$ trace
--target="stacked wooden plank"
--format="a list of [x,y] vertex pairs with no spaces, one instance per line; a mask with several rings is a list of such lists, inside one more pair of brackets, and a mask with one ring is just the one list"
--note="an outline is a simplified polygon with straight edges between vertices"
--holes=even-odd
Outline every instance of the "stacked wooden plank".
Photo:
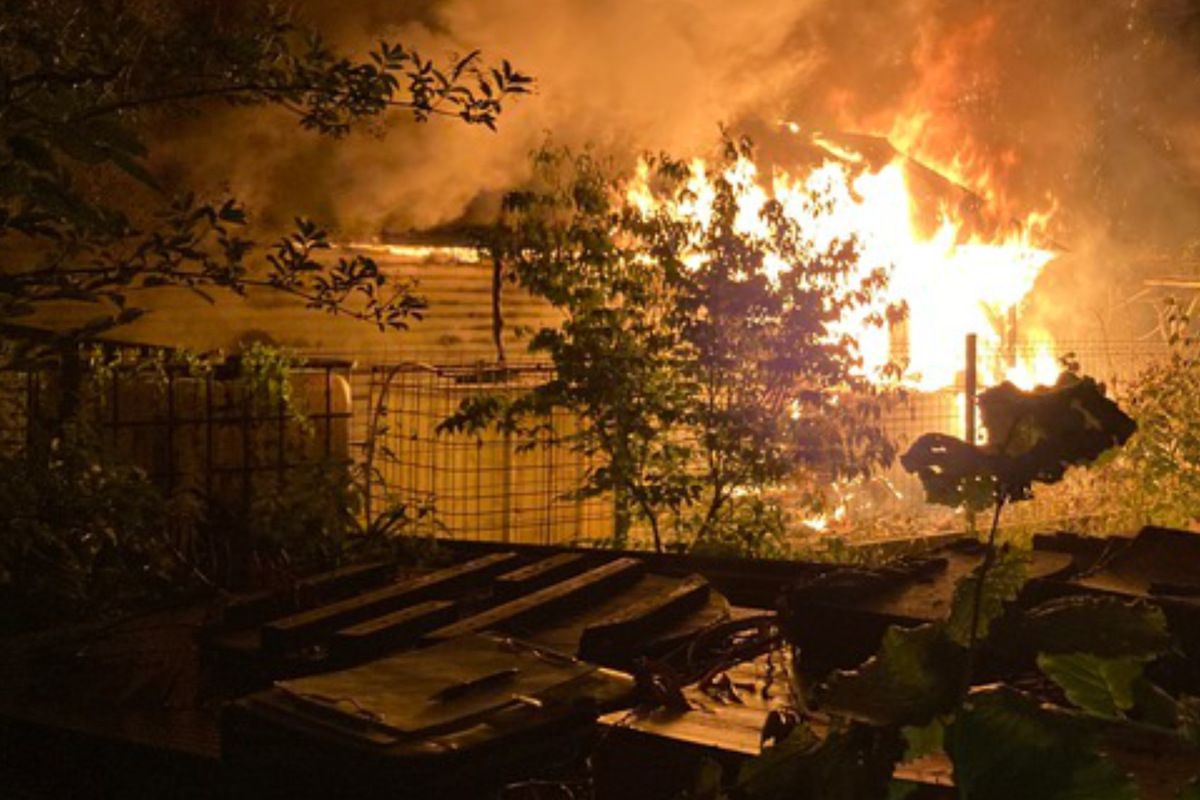
[[455,565],[396,578],[380,565],[341,570],[306,580],[285,597],[267,593],[235,599],[226,610],[226,624],[206,642],[211,662],[225,667],[215,673],[242,678],[240,688],[253,688],[283,678],[350,666],[391,653],[482,633],[499,633],[533,641],[570,657],[583,657],[597,664],[626,669],[638,658],[676,637],[701,629],[726,615],[729,605],[699,577],[674,578],[648,573],[644,560],[612,554],[569,552],[535,554],[500,551],[475,556]]
[[613,552],[522,554],[504,550],[473,557],[456,565],[378,583],[333,601],[316,603],[215,637],[210,647],[215,656],[241,648],[243,658],[258,657],[262,689],[228,706],[222,714],[223,758],[237,770],[308,791],[327,784],[329,793],[378,793],[381,786],[406,786],[413,797],[450,796],[467,786],[485,786],[504,774],[531,775],[593,733],[596,716],[632,704],[638,683],[627,673],[639,658],[654,658],[729,616],[730,606],[700,576],[670,577],[651,573],[643,559]]

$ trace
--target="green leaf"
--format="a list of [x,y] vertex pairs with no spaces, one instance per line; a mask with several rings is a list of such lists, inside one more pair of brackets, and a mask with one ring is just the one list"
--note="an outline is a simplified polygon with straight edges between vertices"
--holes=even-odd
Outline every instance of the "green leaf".
[[[1000,552],[988,569],[979,599],[980,607],[978,617],[977,639],[981,641],[986,638],[992,622],[1002,614],[1006,605],[1016,599],[1027,580],[1028,554],[1007,547]],[[968,575],[958,581],[956,585],[946,632],[951,640],[965,648],[969,642],[973,615],[982,564]]]
[[745,762],[739,770],[737,785],[747,798],[762,800],[777,796],[782,797],[788,790],[787,781],[793,773],[803,769],[807,761],[821,744],[821,740],[807,725],[799,724],[783,739],[773,746],[766,749],[758,756]]
[[1095,715],[1112,718],[1123,718],[1134,706],[1134,685],[1143,674],[1144,660],[1135,657],[1103,658],[1087,653],[1055,654],[1038,655],[1038,667],[1063,690],[1068,700],[1078,707]]
[[951,710],[957,702],[966,666],[966,651],[951,640],[942,625],[932,624],[909,629],[892,627],[885,633],[880,651],[856,670],[836,672],[826,684],[818,689],[817,700],[821,705],[856,719],[887,725],[924,725],[937,716]]
[[904,761],[911,761],[944,751],[945,723],[940,719],[936,719],[925,726],[908,726],[901,729],[906,743]]
[[822,740],[800,725],[787,738],[758,757],[743,764],[732,796],[743,800],[794,800],[801,797],[810,800],[857,800],[887,795],[895,765],[903,752],[903,743],[896,729],[856,725],[843,730],[833,730]]
[[1186,786],[1181,790],[1177,797],[1177,800],[1200,800],[1200,776],[1197,776]]
[[1183,738],[1195,744],[1200,744],[1200,739],[1189,737],[1188,724],[1188,709],[1186,696],[1177,700],[1166,691],[1150,681],[1143,679],[1135,682],[1133,686],[1134,714],[1138,722],[1151,726],[1156,726],[1167,731],[1175,731]]
[[1136,800],[1136,791],[1129,778],[1100,756],[1086,730],[1075,722],[1058,717],[1042,709],[1030,699],[1012,690],[1002,689],[973,695],[946,731],[946,750],[953,763],[955,780],[961,800]]

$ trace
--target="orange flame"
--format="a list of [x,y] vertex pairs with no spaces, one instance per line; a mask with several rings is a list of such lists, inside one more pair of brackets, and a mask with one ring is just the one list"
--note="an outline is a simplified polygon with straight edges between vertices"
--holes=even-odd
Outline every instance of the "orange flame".
[[[741,157],[723,174],[739,194],[736,228],[744,235],[764,235],[767,231],[760,212],[772,197],[797,224],[814,254],[827,251],[831,245],[853,239],[858,243],[858,260],[852,282],[881,269],[887,277],[887,287],[873,305],[844,320],[835,334],[849,334],[857,341],[866,374],[881,377],[890,363],[906,363],[903,384],[925,391],[953,386],[963,368],[963,340],[967,334],[977,334],[981,351],[1000,351],[1010,313],[1019,306],[1054,253],[1034,243],[1049,215],[1033,215],[995,235],[984,234],[948,202],[939,202],[930,227],[928,209],[922,207],[909,183],[913,164],[898,152],[890,162],[878,167],[852,148],[811,137],[828,155],[819,165],[800,175],[777,172],[765,180],[751,160]],[[1003,370],[989,363],[980,364],[979,381],[984,385],[1010,379],[1024,387],[1053,380],[1057,373],[1048,335],[1042,341],[1032,356]],[[712,218],[715,193],[708,165],[701,160],[693,162],[688,198],[670,212],[705,224]],[[627,191],[627,198],[644,212],[660,203],[648,186],[648,168],[644,163]],[[907,308],[907,320],[890,330],[867,323],[868,317],[897,304]],[[768,259],[763,268],[772,278],[792,268],[788,264]],[[788,130],[798,131],[797,125],[785,123]]]

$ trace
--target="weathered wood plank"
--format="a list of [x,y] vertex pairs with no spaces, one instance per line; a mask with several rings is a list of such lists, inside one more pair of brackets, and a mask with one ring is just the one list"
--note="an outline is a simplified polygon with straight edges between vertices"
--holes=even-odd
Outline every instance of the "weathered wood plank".
[[697,575],[692,575],[665,591],[646,597],[611,616],[586,627],[580,638],[578,657],[583,660],[599,663],[621,662],[636,649],[637,642],[661,626],[695,612],[707,603],[710,595],[710,587],[706,579]]
[[490,581],[495,575],[515,566],[520,560],[514,553],[506,552],[491,555],[395,584],[391,586],[274,621],[262,627],[262,645],[269,652],[280,653],[318,642],[333,632],[426,600],[444,598],[449,594]]
[[376,562],[368,564],[340,568],[300,579],[290,591],[263,591],[239,595],[232,598],[221,614],[223,623],[230,627],[236,627],[256,625],[317,603],[336,601],[354,593],[382,584],[395,574],[395,565],[391,562]]
[[538,561],[498,577],[494,584],[495,597],[504,600],[509,600],[547,586],[555,582],[583,571],[588,564],[588,560],[583,554],[573,553],[562,553]]
[[449,600],[431,600],[336,631],[329,639],[330,656],[339,663],[382,654],[388,650],[416,643],[424,633],[453,622],[457,611],[457,603]]
[[620,558],[579,575],[434,631],[428,638],[438,641],[469,634],[521,625],[533,624],[567,610],[573,605],[583,605],[636,582],[645,571],[642,561],[630,558]]

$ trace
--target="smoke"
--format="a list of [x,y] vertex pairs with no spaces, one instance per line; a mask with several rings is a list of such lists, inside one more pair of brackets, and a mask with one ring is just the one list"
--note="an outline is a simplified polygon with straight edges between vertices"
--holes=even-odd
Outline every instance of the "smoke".
[[524,0],[450,0],[438,3],[330,2],[310,0],[307,15],[345,47],[360,50],[381,39],[402,41],[435,58],[482,49],[489,60],[505,58],[537,79],[536,94],[509,105],[496,133],[439,119],[423,125],[400,119],[387,126],[386,137],[362,132],[335,144],[298,131],[282,116],[242,110],[177,132],[172,150],[185,172],[222,179],[252,205],[286,219],[290,206],[337,220],[343,230],[364,233],[427,227],[456,220],[480,195],[497,194],[512,186],[528,169],[528,154],[551,136],[556,143],[624,155],[650,149],[682,153],[712,146],[722,123],[780,106],[811,65],[810,55],[791,47],[790,36],[806,15],[806,3],[763,0],[718,4],[687,0],[550,0],[532,5]]
[[343,233],[360,235],[436,226],[477,212],[526,173],[528,153],[547,139],[624,156],[648,149],[688,155],[712,147],[723,123],[735,130],[789,118],[805,128],[882,133],[927,164],[958,164],[965,181],[989,176],[998,200],[1015,212],[1058,207],[1056,237],[1081,249],[1102,248],[1101,241],[1176,250],[1200,235],[1200,5],[1194,0],[1088,3],[1071,0],[745,0],[719,3],[688,0],[307,0],[303,13],[346,49],[361,51],[381,39],[404,41],[435,57],[481,48],[489,59],[506,58],[538,79],[537,94],[509,106],[494,133],[448,121],[388,123],[384,137],[370,131],[334,143],[300,131],[280,114],[235,110],[176,131],[170,151],[175,168],[231,189],[271,220],[302,213],[336,221]]

